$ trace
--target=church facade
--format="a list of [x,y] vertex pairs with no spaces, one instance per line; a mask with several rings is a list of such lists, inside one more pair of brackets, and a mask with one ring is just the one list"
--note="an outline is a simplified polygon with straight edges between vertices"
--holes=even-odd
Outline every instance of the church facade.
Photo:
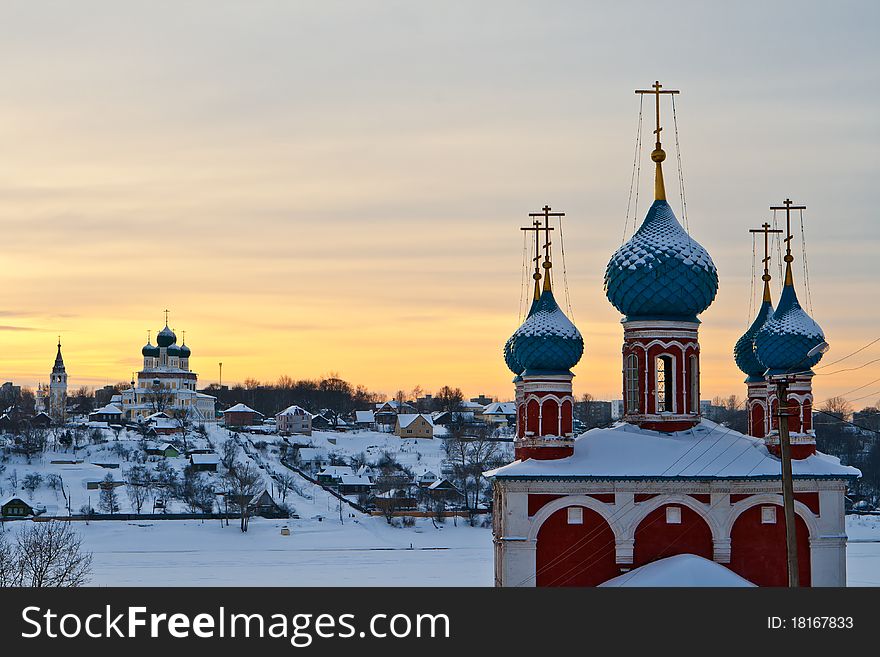
[[61,342],[59,337],[56,356],[51,372],[48,386],[40,382],[35,393],[35,413],[47,413],[54,425],[63,425],[67,419],[68,377],[61,351]]
[[216,422],[215,397],[197,391],[198,376],[190,367],[191,350],[184,342],[178,345],[176,333],[169,327],[166,320],[166,325],[156,336],[157,342],[154,346],[149,339],[142,349],[143,367],[131,381],[131,387],[121,392],[121,409],[126,420],[141,421],[156,413],[163,413],[174,418],[185,418],[198,424]]
[[493,530],[496,586],[595,586],[645,565],[680,554],[693,554],[724,565],[756,586],[785,586],[788,580],[775,378],[783,375],[790,383],[787,420],[791,435],[799,581],[801,586],[842,586],[846,584],[844,498],[847,485],[860,472],[816,451],[811,422],[811,368],[818,362],[825,335],[798,304],[788,250],[785,282],[778,306],[773,312],[768,294],[756,320],[737,348],[737,362],[747,375],[750,409],[757,408],[748,436],[702,418],[700,411],[700,372],[699,315],[713,303],[718,287],[718,273],[708,252],[681,226],[666,199],[662,170],[665,155],[660,144],[658,92],[657,144],[651,156],[655,164],[655,199],[636,234],[610,257],[605,276],[606,297],[623,316],[621,363],[624,415],[616,425],[591,430],[576,438],[572,433],[571,370],[583,355],[584,339],[555,301],[550,280],[549,230],[545,242],[544,282],[524,322],[504,346],[504,359],[515,376],[518,427],[514,462],[487,473],[494,486]]

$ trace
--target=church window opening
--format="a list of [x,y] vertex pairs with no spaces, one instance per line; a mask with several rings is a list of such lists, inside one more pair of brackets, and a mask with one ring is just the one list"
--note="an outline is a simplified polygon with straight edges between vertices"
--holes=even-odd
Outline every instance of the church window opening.
[[699,413],[699,363],[696,355],[690,355],[690,367],[689,371],[690,375],[689,395],[690,405],[690,413]]
[[639,407],[638,366],[637,358],[635,354],[630,354],[626,360],[625,374],[626,394],[626,411],[629,413],[637,412]]
[[656,391],[657,413],[673,412],[673,360],[671,356],[665,355],[656,359]]
[[567,512],[567,516],[568,524],[583,524],[583,509],[580,507],[568,507]]
[[666,509],[666,524],[681,524],[681,507],[675,506],[667,506]]
[[776,524],[776,506],[763,506],[761,509],[761,520],[762,524]]

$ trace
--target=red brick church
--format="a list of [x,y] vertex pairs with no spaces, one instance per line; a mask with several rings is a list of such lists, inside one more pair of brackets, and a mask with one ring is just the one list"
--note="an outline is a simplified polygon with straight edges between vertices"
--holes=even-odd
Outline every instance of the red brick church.
[[556,215],[546,207],[531,229],[544,236],[543,257],[536,247],[534,299],[525,320],[504,346],[504,358],[514,375],[517,413],[516,461],[488,473],[494,484],[495,583],[499,586],[596,586],[649,564],[656,570],[667,558],[690,554],[720,565],[754,585],[783,587],[787,582],[785,530],[779,450],[778,406],[770,377],[785,374],[792,380],[789,404],[799,577],[801,586],[845,586],[844,492],[859,471],[817,451],[811,422],[813,370],[821,356],[824,334],[798,303],[792,272],[791,240],[786,241],[785,278],[778,306],[774,312],[765,258],[764,302],[754,323],[736,345],[736,362],[747,376],[750,436],[701,418],[699,316],[715,300],[719,277],[709,253],[681,226],[665,196],[657,84],[657,143],[650,157],[655,164],[655,199],[637,232],[610,258],[605,275],[606,296],[623,317],[622,368],[623,417],[616,425],[573,435],[572,370],[584,352],[584,338],[555,300],[551,278],[550,220]]

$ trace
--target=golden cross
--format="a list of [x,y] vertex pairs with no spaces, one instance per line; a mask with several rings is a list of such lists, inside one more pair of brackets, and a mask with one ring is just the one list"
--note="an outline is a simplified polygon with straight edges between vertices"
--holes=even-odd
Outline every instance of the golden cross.
[[791,254],[791,243],[793,236],[791,233],[791,221],[790,216],[791,210],[802,210],[806,209],[806,206],[791,205],[793,202],[787,198],[783,202],[783,206],[770,206],[770,210],[785,210],[786,216],[786,230],[785,232],[786,254],[784,258],[785,262],[789,263],[793,261],[793,257]]
[[[545,231],[545,242],[544,246],[545,254],[545,262],[549,262],[550,258],[550,247],[551,243],[549,234],[553,229],[549,224],[550,217],[565,217],[565,212],[551,212],[552,208],[546,204],[540,212],[529,213],[529,216],[534,218],[539,217],[544,217],[544,227],[539,230]],[[535,225],[539,224],[536,220]]]
[[782,229],[771,229],[769,223],[766,222],[762,224],[761,229],[750,229],[749,233],[763,233],[764,237],[764,257],[762,261],[764,272],[762,280],[766,281],[770,281],[769,268],[769,262],[770,258],[769,253],[769,234],[774,233],[782,233]]
[[168,317],[169,311],[167,308],[164,312],[165,313],[166,327],[168,324]]
[[655,105],[656,127],[655,131],[656,137],[656,148],[660,149],[660,133],[662,129],[660,123],[660,94],[679,94],[680,90],[663,89],[659,81],[655,81],[650,90],[635,90],[636,94],[655,94]]

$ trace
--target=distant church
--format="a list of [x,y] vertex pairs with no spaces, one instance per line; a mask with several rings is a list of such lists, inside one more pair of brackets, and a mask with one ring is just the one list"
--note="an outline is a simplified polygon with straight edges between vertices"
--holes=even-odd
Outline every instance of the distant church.
[[748,377],[749,436],[701,418],[699,316],[715,300],[719,277],[710,255],[679,223],[665,197],[657,83],[657,144],[650,157],[655,163],[655,199],[637,232],[610,257],[605,274],[606,297],[623,316],[621,363],[624,415],[618,424],[573,435],[572,370],[584,352],[584,338],[554,299],[551,275],[549,208],[544,208],[543,286],[536,247],[535,292],[526,319],[504,346],[504,359],[514,375],[517,412],[516,461],[487,473],[494,485],[495,584],[499,586],[594,586],[675,555],[692,554],[724,566],[755,585],[784,586],[788,581],[780,454],[779,405],[771,377],[785,376],[791,385],[786,416],[791,439],[798,571],[800,586],[844,586],[846,582],[844,496],[848,483],[861,473],[817,451],[812,423],[812,371],[827,347],[822,331],[800,306],[793,282],[790,226],[786,226],[785,278],[778,306],[773,311],[765,253],[764,303],[753,325],[736,346],[736,362]]
[[61,343],[59,338],[56,357],[50,376],[50,381],[47,393],[47,388],[43,383],[39,383],[35,396],[35,412],[40,413],[48,413],[53,423],[59,425],[66,421],[68,378],[61,351]]
[[190,369],[191,350],[184,342],[178,345],[176,333],[168,327],[166,310],[166,325],[156,336],[157,342],[154,346],[149,339],[142,349],[143,367],[132,380],[129,388],[122,391],[120,402],[124,417],[133,421],[142,420],[156,413],[163,413],[170,417],[186,417],[195,423],[208,423],[216,421],[215,404],[217,398],[197,391],[197,374]]

